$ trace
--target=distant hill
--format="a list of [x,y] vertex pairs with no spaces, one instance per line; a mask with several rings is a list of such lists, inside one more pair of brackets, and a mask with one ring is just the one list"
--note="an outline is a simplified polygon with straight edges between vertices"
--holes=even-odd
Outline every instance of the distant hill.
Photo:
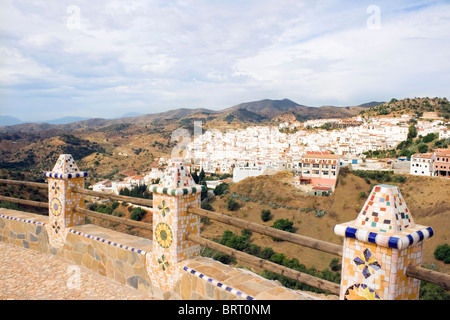
[[17,118],[10,116],[0,116],[0,127],[3,126],[10,126],[19,124],[23,123],[23,121]]
[[358,106],[358,107],[367,108],[371,108],[382,104],[386,102],[381,102],[373,101],[371,102],[366,103],[359,105]]
[[425,112],[435,112],[438,116],[448,120],[450,117],[450,104],[447,98],[432,98],[425,97],[421,98],[407,98],[399,100],[394,98],[389,101],[370,108],[366,110],[362,110],[361,115],[370,117],[385,116],[400,116],[404,114],[408,114],[418,118],[422,117]]
[[358,114],[362,111],[379,104],[382,102],[370,102],[357,106],[341,107],[331,106],[311,107],[300,104],[288,99],[276,100],[264,99],[264,100],[242,103],[232,107],[220,111],[218,115],[228,121],[231,119],[235,120],[252,122],[259,121],[268,121],[277,119],[283,115],[289,115],[294,116],[297,120],[302,121],[313,119],[336,118],[345,118],[354,116]]
[[185,120],[197,118],[207,121],[221,121],[253,124],[258,123],[266,123],[281,120],[284,116],[301,121],[316,119],[339,118],[347,118],[359,115],[371,115],[390,114],[396,110],[395,114],[402,114],[410,111],[420,114],[426,111],[438,110],[441,115],[450,114],[448,100],[438,98],[430,99],[426,98],[418,99],[405,99],[398,101],[394,99],[387,103],[374,101],[355,106],[347,106],[343,107],[331,106],[312,107],[303,105],[288,99],[276,100],[267,99],[242,103],[222,110],[216,111],[204,108],[181,108],[158,113],[139,115],[134,113],[126,114],[120,118],[112,119],[95,118],[77,121],[77,117],[67,117],[44,123],[21,123],[0,127],[0,132],[34,132],[52,129],[56,130],[69,131],[80,129],[94,129],[124,123],[144,125],[153,124],[165,125]]
[[303,108],[309,108],[299,104],[288,99],[276,100],[264,99],[264,100],[242,103],[238,105],[226,109],[221,112],[224,113],[230,113],[234,112],[238,110],[244,110],[252,112],[260,115],[264,117],[271,118],[276,115],[286,112],[299,111]]
[[59,125],[60,124],[67,124],[71,123],[86,120],[91,118],[84,117],[68,116],[66,117],[64,117],[56,119],[45,121],[41,122],[43,123]]

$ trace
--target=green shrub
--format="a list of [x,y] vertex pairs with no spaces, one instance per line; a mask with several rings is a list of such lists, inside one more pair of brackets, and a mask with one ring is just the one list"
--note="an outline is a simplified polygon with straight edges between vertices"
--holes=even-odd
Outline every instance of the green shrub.
[[212,211],[213,211],[213,207],[212,206],[209,202],[203,201],[201,204],[201,209]]
[[130,218],[131,220],[140,221],[144,216],[146,214],[146,210],[143,209],[139,207],[136,207],[132,210]]
[[293,222],[288,219],[277,219],[272,226],[274,228],[289,232],[294,232],[293,227]]
[[[272,228],[275,228],[283,231],[290,232],[294,232],[293,226],[293,222],[288,220],[289,219],[277,219],[272,226]],[[279,241],[283,241],[277,238],[273,237],[272,237],[273,240],[278,242]]]
[[234,211],[238,210],[240,206],[239,203],[234,200],[235,199],[230,198],[227,203],[227,206],[228,210],[233,211]]
[[437,260],[440,260],[444,262],[445,263],[450,263],[450,247],[446,242],[445,244],[437,246],[434,252],[434,255]]
[[214,194],[217,195],[221,195],[228,192],[229,190],[229,185],[226,183],[220,183],[222,184],[217,185],[215,189],[214,190]]
[[97,212],[105,214],[112,214],[113,209],[111,207],[104,205],[106,204],[103,204],[99,205],[96,209]]
[[272,215],[270,210],[268,209],[262,209],[261,212],[261,217],[262,221],[266,222],[272,219]]

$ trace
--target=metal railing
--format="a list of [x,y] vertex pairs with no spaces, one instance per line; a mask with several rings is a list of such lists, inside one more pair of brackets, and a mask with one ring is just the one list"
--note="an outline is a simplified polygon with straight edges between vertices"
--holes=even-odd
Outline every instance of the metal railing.
[[[230,225],[276,238],[313,249],[342,257],[342,246],[335,244],[257,224],[222,214],[198,208],[189,207],[187,212]],[[223,245],[191,233],[187,233],[185,238],[201,245],[226,254],[255,266],[274,272],[317,288],[335,294],[339,294],[339,285],[335,283],[312,276],[280,265],[272,262]],[[446,290],[450,290],[450,275],[423,268],[417,266],[409,265],[406,270],[407,276],[435,284],[441,286]],[[122,201],[133,204],[153,208],[153,200],[138,198],[93,191],[79,188],[73,188],[71,192],[102,198],[113,200]],[[147,230],[152,230],[152,224],[109,215],[82,208],[76,207],[75,211],[84,215]],[[48,208],[48,203],[20,199],[12,197],[0,196],[0,201],[6,201],[35,207]],[[44,188],[48,188],[48,183],[42,183],[0,179],[0,184],[15,185],[22,185],[30,187]]]

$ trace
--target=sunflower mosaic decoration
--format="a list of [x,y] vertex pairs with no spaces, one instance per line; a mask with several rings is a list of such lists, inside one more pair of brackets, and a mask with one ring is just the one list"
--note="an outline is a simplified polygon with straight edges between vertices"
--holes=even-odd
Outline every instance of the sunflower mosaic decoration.
[[170,247],[173,241],[173,234],[171,229],[167,223],[161,222],[156,226],[155,231],[155,235],[157,242],[162,248],[166,249]]
[[165,200],[163,199],[161,204],[158,205],[158,208],[161,212],[162,217],[166,217],[164,216],[170,212],[170,209]]
[[366,249],[360,256],[355,258],[354,261],[355,263],[362,272],[364,276],[366,279],[376,272],[376,271],[380,269],[381,267],[377,261],[375,259],[371,253],[369,249]]
[[344,296],[344,300],[381,300],[377,293],[366,285],[364,284],[354,284],[347,289]]
[[59,216],[61,214],[62,210],[62,205],[59,199],[57,198],[53,198],[50,203],[50,208],[54,216]]

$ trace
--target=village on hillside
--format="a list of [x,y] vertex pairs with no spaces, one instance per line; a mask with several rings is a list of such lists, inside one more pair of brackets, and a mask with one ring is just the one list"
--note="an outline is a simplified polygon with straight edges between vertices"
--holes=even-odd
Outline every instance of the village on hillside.
[[[233,174],[232,179],[222,180],[212,180],[207,182],[208,188],[213,189],[222,182],[238,182],[248,177],[272,174],[281,171],[287,171],[293,173],[293,183],[303,190],[316,195],[330,194],[334,191],[341,167],[348,166],[358,170],[376,170],[383,171],[392,170],[396,173],[450,178],[450,168],[448,163],[450,156],[450,149],[436,149],[433,153],[428,152],[415,154],[409,157],[375,159],[365,156],[368,151],[382,151],[394,149],[407,138],[412,116],[406,114],[399,117],[381,117],[366,119],[360,116],[348,119],[327,119],[311,120],[301,123],[297,121],[280,123],[277,127],[255,126],[244,129],[235,129],[224,132],[217,130],[209,130],[195,137],[185,150],[184,157],[185,164],[190,167],[191,172],[203,170],[207,175]],[[101,181],[91,186],[94,191],[111,192],[117,194],[125,188],[131,189],[140,185],[149,185],[158,181],[163,175],[165,165],[171,160],[161,157],[150,171],[142,175],[130,170],[121,173],[125,178],[119,181],[107,180]],[[438,135],[439,139],[448,139],[450,135],[447,122],[430,111],[414,122],[418,136],[425,136],[430,133]]]

